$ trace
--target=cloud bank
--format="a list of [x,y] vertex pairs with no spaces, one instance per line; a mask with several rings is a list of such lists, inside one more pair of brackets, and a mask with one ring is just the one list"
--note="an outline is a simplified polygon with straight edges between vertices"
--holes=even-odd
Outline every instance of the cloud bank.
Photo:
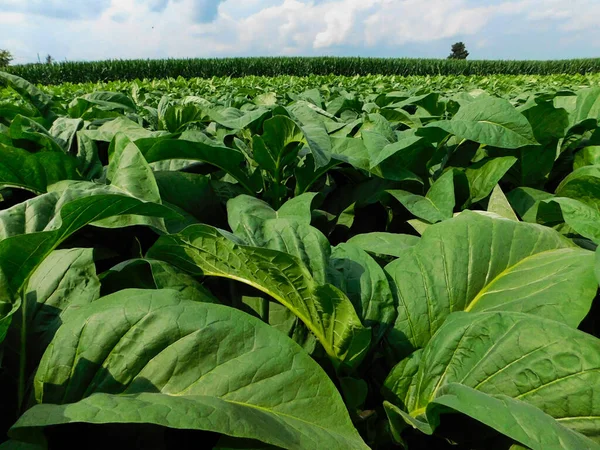
[[4,32],[0,35],[0,47],[13,51],[19,63],[35,60],[37,53],[49,53],[59,60],[224,56],[263,55],[319,55],[323,54],[375,56],[446,56],[451,43],[463,39],[474,58],[561,58],[600,55],[600,34],[596,18],[600,16],[600,3],[596,0],[496,0],[483,2],[474,0],[155,0],[89,0],[76,2],[60,0],[0,0],[0,26]]

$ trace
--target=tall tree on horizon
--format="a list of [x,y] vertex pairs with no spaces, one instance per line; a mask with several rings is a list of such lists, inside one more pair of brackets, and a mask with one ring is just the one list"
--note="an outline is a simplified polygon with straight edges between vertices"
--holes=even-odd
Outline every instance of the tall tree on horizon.
[[12,54],[7,50],[0,49],[0,67],[4,67],[9,65],[13,58]]
[[454,44],[453,44],[451,48],[452,53],[448,56],[448,59],[460,59],[465,60],[469,56],[469,52],[466,49],[466,45],[462,42],[458,42]]

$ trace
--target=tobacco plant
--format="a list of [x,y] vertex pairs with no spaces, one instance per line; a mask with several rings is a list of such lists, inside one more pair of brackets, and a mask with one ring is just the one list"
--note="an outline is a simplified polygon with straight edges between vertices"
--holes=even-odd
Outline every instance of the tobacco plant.
[[232,448],[341,449],[434,448],[479,449],[600,449],[600,344],[596,302],[600,269],[595,253],[600,237],[600,88],[524,90],[501,97],[490,91],[437,90],[360,84],[307,86],[269,91],[269,85],[199,93],[179,79],[172,92],[158,82],[131,83],[128,92],[78,92],[59,87],[51,94],[13,75],[0,73],[6,87],[0,107],[0,318],[2,450],[61,448],[76,434],[85,448]]

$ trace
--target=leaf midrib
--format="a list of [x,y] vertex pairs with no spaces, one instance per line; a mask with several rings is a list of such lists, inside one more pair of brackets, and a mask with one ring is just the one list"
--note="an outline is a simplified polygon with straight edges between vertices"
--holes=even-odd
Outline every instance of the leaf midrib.
[[[235,280],[251,286],[265,293],[275,299],[291,311],[295,315],[302,320],[305,324],[315,335],[319,340],[328,354],[333,358],[339,359],[334,350],[329,344],[329,341],[319,328],[316,327],[311,317],[308,317],[283,298],[270,290],[266,287],[243,277],[221,271],[213,265],[207,262],[203,259],[206,265],[213,268],[212,272],[203,270],[205,275]],[[203,250],[187,242],[181,241],[185,247],[202,252]],[[181,259],[178,255],[165,251],[174,258]],[[302,299],[304,297],[296,290],[297,295]],[[295,284],[290,282],[291,286],[296,289]]]
[[492,285],[501,280],[505,276],[511,272],[517,267],[527,262],[532,258],[543,254],[560,251],[569,250],[573,250],[567,246],[562,248],[558,248],[547,250],[529,255],[511,266],[509,266],[501,272],[482,288],[479,292],[468,305],[464,310],[466,312],[471,312],[472,310],[483,297],[483,296],[487,294]]

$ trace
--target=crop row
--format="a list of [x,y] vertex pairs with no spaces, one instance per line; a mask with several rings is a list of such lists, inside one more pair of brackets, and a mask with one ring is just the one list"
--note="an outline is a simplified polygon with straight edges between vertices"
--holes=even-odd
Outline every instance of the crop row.
[[324,79],[169,80],[111,84],[117,92],[98,90],[98,85],[65,85],[42,90],[14,75],[0,73],[5,86],[0,103],[0,434],[1,450],[63,448],[74,440],[84,448],[178,448],[253,449],[471,449],[598,450],[600,446],[600,327],[597,319],[600,241],[600,89],[587,78],[555,78],[536,91],[531,78],[523,78],[520,93],[489,81],[488,90],[454,88],[443,91],[386,78]]
[[[516,102],[521,102],[533,95],[544,92],[555,93],[561,90],[575,91],[600,85],[600,74],[580,75],[569,75],[561,74],[546,76],[518,75],[466,76],[412,76],[408,77],[375,75],[355,77],[347,77],[334,75],[301,77],[294,76],[229,78],[170,78],[158,80],[145,80],[78,83],[65,83],[54,86],[39,86],[41,90],[59,102],[68,103],[75,97],[100,91],[118,92],[132,97],[138,105],[156,107],[165,94],[172,99],[182,99],[186,97],[205,97],[209,102],[222,106],[241,106],[249,102],[258,105],[269,101],[285,104],[306,91],[317,89],[325,102],[349,91],[363,102],[368,102],[368,96],[394,92],[404,92],[412,96],[443,92],[445,96],[454,96],[466,93],[475,96],[482,92]],[[0,95],[7,101],[19,104],[23,100],[15,91],[0,87]]]
[[114,80],[153,79],[174,78],[181,76],[185,78],[200,77],[205,78],[218,77],[275,76],[288,75],[299,76],[322,75],[362,76],[371,74],[409,76],[462,75],[481,75],[499,74],[516,75],[587,74],[600,72],[600,59],[583,59],[544,61],[517,61],[422,59],[389,58],[331,57],[253,57],[249,58],[189,59],[141,60],[112,60],[93,62],[64,62],[52,64],[28,64],[9,67],[11,73],[25,78],[36,84],[51,84],[107,81]]

